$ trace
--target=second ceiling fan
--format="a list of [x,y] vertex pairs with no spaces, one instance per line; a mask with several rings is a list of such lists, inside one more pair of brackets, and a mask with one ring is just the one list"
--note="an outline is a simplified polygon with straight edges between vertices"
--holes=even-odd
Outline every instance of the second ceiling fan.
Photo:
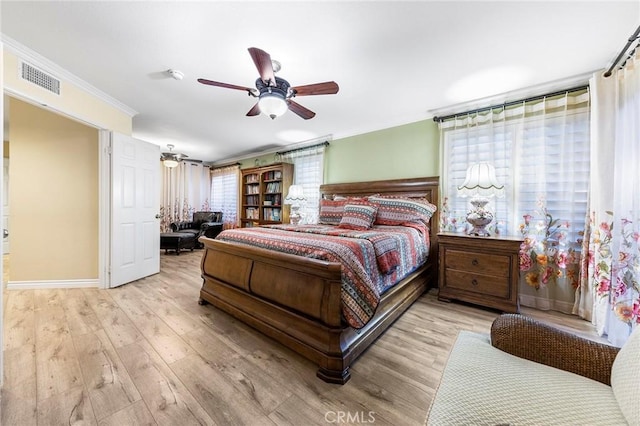
[[290,110],[305,120],[313,118],[316,113],[291,100],[297,96],[336,94],[339,89],[338,84],[333,81],[292,87],[286,80],[275,76],[275,72],[279,71],[281,65],[276,61],[272,61],[268,53],[252,46],[248,51],[260,75],[255,84],[256,89],[199,78],[198,82],[208,85],[245,91],[251,96],[259,98],[258,102],[247,112],[246,116],[254,116],[263,113],[273,119]]

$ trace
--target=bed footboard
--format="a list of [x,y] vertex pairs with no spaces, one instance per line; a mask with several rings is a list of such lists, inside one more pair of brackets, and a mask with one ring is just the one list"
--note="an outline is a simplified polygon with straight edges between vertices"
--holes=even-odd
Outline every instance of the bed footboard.
[[205,248],[201,264],[204,283],[200,293],[200,303],[210,303],[284,344],[288,347],[317,363],[328,377],[339,376],[332,380],[343,383],[348,379],[348,368],[343,365],[343,353],[345,349],[341,347],[340,336],[344,327],[341,318],[341,268],[339,264],[274,252],[258,248],[242,246],[222,241],[201,238]]
[[396,286],[383,297],[373,319],[363,329],[355,330],[345,324],[341,316],[341,268],[339,264],[295,256],[202,237],[204,251],[201,264],[203,284],[200,294],[200,304],[210,303],[318,364],[317,376],[328,382],[343,384],[350,378],[349,366],[407,307],[425,291],[431,267],[425,266],[405,279],[406,284]]

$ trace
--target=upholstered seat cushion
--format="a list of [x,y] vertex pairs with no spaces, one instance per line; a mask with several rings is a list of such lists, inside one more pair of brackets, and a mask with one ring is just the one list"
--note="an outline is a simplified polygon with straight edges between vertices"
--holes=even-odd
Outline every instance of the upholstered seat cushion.
[[611,382],[612,389],[617,401],[629,424],[640,425],[640,326],[637,326],[616,357],[612,367]]
[[461,331],[451,352],[437,392],[429,413],[426,425],[507,425],[622,425],[627,424],[610,386],[581,376],[514,356],[491,346],[488,335]]

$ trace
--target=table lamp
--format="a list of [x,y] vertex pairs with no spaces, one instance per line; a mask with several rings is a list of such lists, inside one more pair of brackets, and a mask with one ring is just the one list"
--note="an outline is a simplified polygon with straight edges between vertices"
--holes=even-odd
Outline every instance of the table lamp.
[[474,208],[468,212],[466,219],[473,227],[467,235],[486,237],[490,235],[486,228],[493,220],[493,214],[484,208],[489,201],[488,198],[495,196],[500,197],[504,196],[504,185],[500,185],[497,181],[495,174],[495,168],[487,162],[480,162],[471,165],[467,170],[466,178],[463,184],[457,188],[459,195],[463,197],[472,197],[470,202]]
[[289,218],[291,224],[296,225],[300,223],[301,217],[299,210],[303,202],[306,201],[302,185],[290,185],[288,193],[284,200],[284,203],[291,205],[291,210]]

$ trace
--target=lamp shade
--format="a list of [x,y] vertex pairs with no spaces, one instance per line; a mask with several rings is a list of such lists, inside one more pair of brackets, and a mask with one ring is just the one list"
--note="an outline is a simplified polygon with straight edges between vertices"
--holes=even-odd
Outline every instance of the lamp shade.
[[174,159],[164,159],[163,162],[164,166],[168,168],[174,168],[178,166],[179,162]]
[[282,115],[288,110],[288,106],[284,98],[281,94],[274,91],[261,94],[258,103],[259,108],[261,112],[273,119]]
[[488,197],[495,196],[500,197],[504,196],[504,185],[499,184],[495,175],[495,168],[487,162],[479,162],[471,165],[467,170],[466,177],[464,183],[457,188],[459,196],[468,197],[475,197],[473,196]]
[[301,202],[306,200],[303,189],[302,185],[290,185],[288,193],[284,200],[285,204],[292,204]]

